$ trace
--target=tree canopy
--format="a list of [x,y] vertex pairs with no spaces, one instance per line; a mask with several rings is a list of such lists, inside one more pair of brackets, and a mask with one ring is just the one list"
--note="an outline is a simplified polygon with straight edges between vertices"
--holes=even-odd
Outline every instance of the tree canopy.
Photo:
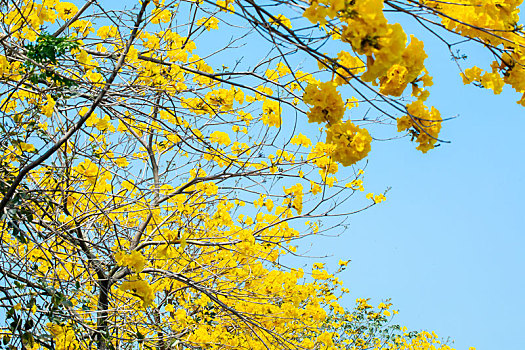
[[[506,84],[523,96],[517,102],[525,107],[525,38],[518,16],[520,0],[397,0],[230,1],[176,0],[108,1],[8,0],[0,2],[0,109],[1,113],[0,208],[2,229],[0,273],[2,348],[16,349],[450,349],[434,332],[413,332],[391,322],[395,312],[388,299],[373,308],[368,299],[358,299],[353,310],[342,308],[341,297],[348,292],[337,275],[349,262],[341,260],[335,269],[316,261],[308,271],[297,267],[302,238],[320,239],[323,233],[345,229],[341,222],[386,200],[387,193],[367,193],[363,175],[375,139],[403,138],[395,142],[414,142],[416,150],[427,153],[443,142],[438,135],[448,119],[427,102],[435,72],[427,70],[424,43],[415,35],[406,36],[404,23],[415,22],[421,34],[433,36],[443,44],[444,57],[455,59],[464,84],[473,84],[499,94]],[[466,66],[459,48],[482,47],[492,59],[479,64],[484,68]]]

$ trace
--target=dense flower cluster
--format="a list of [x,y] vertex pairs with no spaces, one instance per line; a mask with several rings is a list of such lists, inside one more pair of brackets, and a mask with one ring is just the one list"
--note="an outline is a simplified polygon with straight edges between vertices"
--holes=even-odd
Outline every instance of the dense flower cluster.
[[[372,147],[370,146],[372,139],[367,130],[356,126],[351,121],[341,122],[346,108],[340,94],[336,91],[336,86],[334,82],[329,81],[318,85],[310,84],[307,87],[303,96],[304,102],[313,106],[307,114],[310,122],[327,123],[326,138],[326,144],[333,146],[327,154],[334,160],[346,166],[351,165],[366,157]],[[315,160],[322,169],[327,165],[323,164],[319,164],[319,159]]]
[[[413,96],[422,101],[428,97],[428,92],[422,88],[432,85],[432,80],[423,64],[427,56],[424,50],[424,43],[411,34],[410,43],[406,46],[407,38],[400,24],[389,24],[383,13],[383,0],[358,0],[350,2],[340,1],[312,1],[303,15],[313,23],[326,23],[326,16],[332,19],[337,18],[340,22],[340,34],[333,34],[334,38],[350,44],[353,51],[366,57],[366,65],[357,57],[344,52],[338,54],[338,63],[346,69],[338,68],[335,82],[340,85],[357,75],[365,82],[372,82],[379,85],[379,92],[385,95],[400,97],[410,83],[413,88]],[[316,94],[306,89],[304,98],[305,102],[320,107],[311,109],[308,115],[310,121],[320,122],[328,120],[323,114],[327,114],[333,119],[329,122],[334,123],[332,113],[320,103],[322,99]],[[325,88],[327,96],[334,96]],[[418,86],[419,82],[423,82],[423,87]],[[427,149],[419,146],[419,150]]]
[[115,255],[115,260],[119,265],[128,267],[132,269],[136,272],[141,272],[145,265],[146,261],[144,257],[140,252],[136,251],[132,251],[132,252],[128,254],[124,252],[117,252]]
[[340,122],[342,119],[345,111],[345,107],[341,96],[337,90],[335,85],[330,81],[315,85],[310,83],[306,88],[303,97],[303,101],[307,104],[312,105],[312,106],[307,114],[309,122],[324,123],[332,124]]
[[326,142],[335,145],[335,148],[332,155],[333,159],[341,163],[342,165],[347,166],[354,164],[367,156],[371,149],[371,143],[372,139],[367,130],[363,128],[360,128],[349,121],[348,121],[332,125],[327,130]]
[[50,323],[48,323],[47,326],[49,332],[52,336],[55,343],[54,345],[56,350],[73,350],[80,349],[80,345],[76,337],[74,329],[72,329],[71,325],[65,325]]
[[402,131],[409,130],[419,145],[417,149],[425,153],[429,150],[434,148],[441,128],[442,119],[438,110],[432,107],[430,111],[426,108],[422,102],[418,100],[408,105],[407,108],[409,114],[398,119],[397,122],[398,131]]

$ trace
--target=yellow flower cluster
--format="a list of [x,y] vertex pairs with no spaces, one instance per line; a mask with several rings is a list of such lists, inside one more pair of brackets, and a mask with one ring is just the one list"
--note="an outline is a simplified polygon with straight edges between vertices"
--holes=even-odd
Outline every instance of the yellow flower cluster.
[[303,206],[303,186],[299,183],[289,188],[284,188],[284,193],[288,196],[283,202],[283,206],[288,205],[296,210],[299,215],[301,214]]
[[499,94],[502,92],[504,84],[505,83],[503,79],[497,71],[496,66],[491,73],[485,72],[482,76],[483,70],[475,66],[464,70],[466,71],[462,74],[463,82],[465,84],[476,82],[480,84],[485,88],[493,90],[495,94]]
[[220,131],[214,131],[214,132],[210,134],[210,142],[215,143],[217,143],[221,145],[228,146],[231,144],[231,141],[228,134],[224,132]]
[[401,65],[395,64],[388,71],[386,75],[380,79],[381,86],[380,87],[380,92],[386,95],[399,96],[402,94],[408,83],[406,77],[408,72],[407,68]]
[[371,199],[372,200],[377,204],[382,202],[386,200],[386,197],[382,194],[374,195],[374,193],[368,193],[366,197],[367,199]]
[[218,29],[219,20],[217,18],[213,17],[208,18],[204,17],[205,18],[202,18],[195,23],[198,25],[204,25],[204,26],[208,32],[209,31],[212,29]]
[[407,110],[410,115],[403,116],[397,120],[398,132],[408,130],[419,144],[417,149],[425,153],[429,150],[434,148],[439,132],[440,132],[442,119],[438,110],[432,107],[430,111],[425,107],[422,101],[418,100],[407,106]]
[[296,145],[300,145],[307,148],[308,146],[309,148],[312,144],[311,140],[303,134],[299,133],[298,135],[293,136],[290,142],[291,144]]
[[48,94],[46,95],[47,101],[47,103],[41,109],[42,114],[49,118],[52,116],[54,109],[54,107],[56,103],[54,99]]
[[[372,82],[379,78],[381,86],[381,93],[396,96],[400,96],[408,84],[415,81],[424,68],[423,62],[427,56],[424,51],[422,42],[412,36],[409,45],[405,48],[407,38],[400,24],[389,24],[383,13],[383,0],[357,0],[352,2],[338,1],[313,1],[303,14],[313,23],[324,23],[327,16],[331,18],[337,17],[342,23],[340,30],[341,34],[334,37],[350,44],[355,52],[366,57],[366,71],[360,78],[365,81]],[[337,58],[340,64],[352,70],[353,75],[365,71],[365,64],[361,62],[359,58],[354,57],[347,53],[340,53]],[[340,76],[335,80],[339,85],[345,81],[342,77],[348,76],[342,68],[336,71]]]
[[263,109],[262,119],[263,123],[271,127],[271,126],[280,127],[281,125],[281,113],[282,109],[278,101],[273,100],[269,99],[265,99],[262,109]]
[[331,144],[327,144],[322,142],[318,142],[311,151],[308,156],[308,161],[315,165],[321,169],[324,175],[329,174],[333,174],[337,173],[338,169],[338,164],[333,160],[332,156],[335,149],[335,146]]
[[327,130],[326,142],[335,145],[335,149],[332,155],[333,159],[341,163],[342,165],[347,166],[354,164],[367,156],[371,149],[371,141],[372,139],[368,131],[355,125],[350,120],[332,125]]
[[155,298],[155,294],[153,288],[146,281],[139,279],[135,280],[127,281],[123,281],[119,288],[122,291],[131,291],[138,297],[143,301],[143,306],[146,307],[152,304]]
[[[351,121],[341,122],[345,111],[345,105],[333,82],[329,81],[318,85],[310,84],[306,87],[303,99],[305,103],[312,105],[308,113],[309,122],[325,123],[329,126],[326,131],[326,144],[331,145],[330,154],[331,158],[345,166],[349,166],[366,157],[372,147],[370,146],[372,139],[367,130],[354,125]],[[314,160],[320,168],[324,168],[329,161],[322,161],[321,159]]]
[[313,24],[317,23],[326,24],[326,17],[334,18],[339,12],[345,8],[345,0],[314,0],[310,1],[310,5],[303,14],[303,16],[309,19]]
[[358,48],[358,53],[363,54],[367,56],[367,71],[360,77],[365,81],[374,81],[375,79],[384,75],[392,65],[399,61],[403,51],[406,41],[406,36],[400,25],[396,24],[386,26],[383,33],[378,33],[374,30],[372,31],[373,35],[367,33],[364,38],[357,28],[350,24],[344,28],[344,34],[343,38],[351,43],[354,41]]
[[[379,93],[388,96],[400,97],[410,83],[412,87],[412,95],[421,101],[425,101],[429,94],[423,87],[431,86],[432,80],[424,66],[424,62],[427,57],[422,41],[411,35],[410,42],[407,47],[407,37],[400,24],[389,24],[383,12],[384,0],[367,0],[343,1],[313,0],[302,15],[314,23],[326,23],[326,17],[339,20],[330,22],[337,27],[329,32],[333,38],[350,44],[356,54],[366,56],[366,61],[341,51],[335,61],[347,69],[336,68],[335,84],[339,85],[343,84],[359,74],[359,78],[363,81],[379,85]],[[303,101],[314,106],[308,113],[310,122],[327,123],[340,136],[342,128],[333,125],[341,120],[344,111],[337,100],[338,94],[330,83],[324,83],[318,87],[312,84],[306,88]],[[425,152],[434,145],[439,129],[434,122],[425,122],[423,114],[420,110],[425,107],[418,103],[406,107],[417,110],[422,116],[413,129],[417,134],[420,150]],[[339,150],[335,152],[334,158],[338,161],[345,159],[343,164],[352,164],[362,156],[366,156],[366,144],[368,137],[363,133],[361,137],[351,141],[357,148],[351,151],[341,153],[344,144],[339,142]],[[483,86],[494,89],[498,94],[501,90],[502,82],[498,74],[494,72],[486,74],[478,79]],[[331,64],[322,61],[320,68],[331,69]],[[401,121],[402,126],[408,126],[406,118]],[[429,114],[435,119],[437,111]],[[333,143],[333,136],[326,140]],[[345,138],[337,137],[339,141]],[[421,82],[423,86],[417,86]]]
[[117,263],[121,266],[125,266],[130,268],[136,272],[140,272],[143,270],[146,263],[146,260],[142,254],[138,251],[132,251],[131,253],[127,253],[120,251],[115,254],[115,259]]
[[[357,75],[365,71],[365,65],[360,58],[356,57],[345,51],[340,51],[337,56],[337,62],[344,68],[338,68],[336,71],[337,74],[334,81],[338,85],[346,84],[348,80],[352,79],[352,75]],[[351,73],[350,75],[348,71]]]
[[464,84],[474,83],[493,90],[495,94],[501,93],[504,83],[513,87],[518,93],[523,94],[518,103],[525,106],[525,60],[524,49],[525,39],[519,24],[519,14],[522,1],[518,0],[499,1],[460,0],[452,2],[428,1],[425,6],[439,10],[438,15],[441,19],[441,23],[448,29],[466,37],[475,38],[490,48],[492,52],[502,50],[501,57],[491,63],[492,71],[482,74],[483,70],[477,67],[467,68],[462,75]]
[[48,331],[52,336],[55,343],[55,349],[60,350],[75,350],[80,348],[79,343],[76,338],[74,330],[68,325],[62,325],[54,323],[49,323],[45,326],[47,326]]
[[312,105],[307,115],[310,123],[316,122],[317,123],[326,123],[333,124],[339,122],[343,117],[345,111],[345,107],[341,96],[332,82],[328,81],[318,85],[310,84],[306,87],[303,97],[303,101],[308,104]]
[[[519,23],[519,16],[521,0],[507,0],[503,1],[493,0],[456,0],[453,2],[431,1],[426,1],[425,5],[431,8],[439,9],[442,24],[449,30],[459,33],[463,36],[468,37],[475,37],[496,46],[503,43],[507,44],[505,39],[516,38],[515,24]],[[493,32],[499,33],[495,36]],[[487,31],[485,28],[491,28]]]
[[292,27],[290,19],[281,14],[277,14],[279,15],[275,16],[276,20],[275,20],[272,18],[270,18],[269,22],[274,25],[281,25],[287,28],[291,29]]
[[357,179],[352,181],[351,182],[346,184],[345,186],[354,190],[358,190],[362,192],[364,191],[363,181],[361,179]]

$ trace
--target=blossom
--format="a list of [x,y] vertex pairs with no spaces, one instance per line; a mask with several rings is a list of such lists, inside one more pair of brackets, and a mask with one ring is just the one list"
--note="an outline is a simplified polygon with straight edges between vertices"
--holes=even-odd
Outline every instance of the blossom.
[[129,254],[121,251],[115,254],[115,260],[119,265],[128,267],[132,269],[136,272],[139,272],[143,270],[146,263],[146,259],[144,257],[141,253],[137,251],[133,251]]
[[340,266],[347,266],[350,261],[351,260],[342,260],[340,259],[338,263]]
[[157,24],[162,23],[168,23],[171,19],[171,11],[167,9],[162,10],[160,9],[153,9],[152,12],[151,23]]
[[407,77],[408,71],[406,67],[398,64],[395,64],[390,68],[385,76],[380,79],[380,91],[382,94],[394,96],[400,96],[405,89],[408,83]]
[[154,299],[155,299],[155,295],[154,291],[151,287],[146,281],[142,280],[136,280],[132,281],[124,281],[119,288],[120,290],[125,291],[132,290],[143,302],[144,307],[151,305]]
[[475,81],[479,81],[481,78],[482,69],[478,67],[474,66],[474,67],[466,69],[465,68],[465,72],[462,74],[463,82],[464,84],[468,84]]
[[204,25],[204,26],[208,32],[209,31],[212,29],[218,29],[219,20],[215,17],[211,17],[209,18],[203,17],[196,22],[197,25]]
[[[359,58],[345,51],[342,51],[337,54],[338,63],[346,68],[337,68],[337,74],[334,81],[338,85],[345,84],[349,80],[353,78],[353,75],[356,75],[365,71],[365,65],[363,61]],[[349,75],[348,71],[351,73]]]
[[55,4],[55,9],[58,13],[58,16],[63,20],[67,20],[73,17],[78,11],[78,10],[77,6],[71,3],[67,2],[58,2],[60,3]]
[[332,156],[334,160],[338,161],[345,166],[351,165],[366,157],[371,149],[371,137],[367,130],[354,125],[351,121],[344,122],[333,125],[327,130],[326,143],[335,145],[335,149]]
[[307,114],[310,123],[314,122],[321,123],[326,122],[331,124],[339,122],[343,117],[345,110],[345,106],[341,96],[337,91],[333,82],[329,81],[330,82],[321,83],[317,85],[313,84],[309,84],[306,88],[303,97],[304,102],[312,106]]
[[265,125],[279,127],[281,126],[281,114],[282,110],[278,101],[271,100],[267,98],[263,103],[263,109],[262,120]]
[[310,139],[304,135],[300,133],[301,134],[296,135],[291,139],[290,143],[294,145],[300,145],[304,147],[310,147],[312,144]]
[[425,153],[434,147],[441,128],[442,119],[438,110],[433,107],[429,110],[420,99],[407,105],[407,110],[409,114],[398,119],[397,121],[398,131],[410,130],[419,144],[417,149]]
[[224,132],[218,131],[214,131],[210,136],[210,142],[215,143],[217,143],[225,146],[229,146],[231,142],[231,141],[228,134]]
[[55,104],[56,104],[55,100],[50,96],[52,95],[47,94],[46,97],[46,104],[42,107],[41,111],[45,116],[49,118],[52,116],[54,109]]
[[35,146],[31,144],[23,142],[21,142],[19,143],[20,149],[24,152],[35,152],[36,150]]
[[120,167],[126,167],[130,164],[129,163],[125,157],[119,157],[114,159],[115,164]]
[[269,19],[269,23],[276,25],[281,25],[290,29],[292,28],[291,22],[288,18],[281,14],[277,14],[279,15],[273,16],[277,19],[275,20],[272,18]]
[[500,94],[502,91],[504,85],[504,81],[498,73],[490,73],[486,72],[482,77],[481,75],[481,83],[484,87],[488,89],[492,89],[494,92],[494,94]]

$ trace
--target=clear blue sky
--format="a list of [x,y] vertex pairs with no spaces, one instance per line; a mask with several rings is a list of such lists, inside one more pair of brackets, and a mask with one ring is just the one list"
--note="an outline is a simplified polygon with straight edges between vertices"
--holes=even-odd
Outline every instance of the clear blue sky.
[[[477,350],[503,349],[510,350],[525,350],[525,341],[522,336],[525,327],[523,298],[525,294],[525,239],[524,235],[525,219],[525,149],[524,145],[525,109],[516,104],[517,94],[506,88],[502,95],[494,96],[492,91],[463,85],[456,66],[450,59],[445,48],[434,41],[426,41],[427,65],[435,81],[429,101],[441,111],[443,117],[458,115],[457,119],[444,123],[440,137],[453,141],[422,156],[407,139],[374,143],[365,178],[365,187],[378,193],[388,186],[392,186],[387,202],[368,211],[352,217],[350,229],[340,237],[323,241],[323,246],[314,246],[321,252],[331,252],[336,258],[347,257],[353,260],[342,276],[353,297],[372,297],[376,304],[383,298],[391,297],[394,304],[401,312],[396,321],[411,328],[434,330],[441,336],[455,339],[454,347],[462,350],[474,345]],[[484,54],[480,51],[466,52],[473,63]]]

